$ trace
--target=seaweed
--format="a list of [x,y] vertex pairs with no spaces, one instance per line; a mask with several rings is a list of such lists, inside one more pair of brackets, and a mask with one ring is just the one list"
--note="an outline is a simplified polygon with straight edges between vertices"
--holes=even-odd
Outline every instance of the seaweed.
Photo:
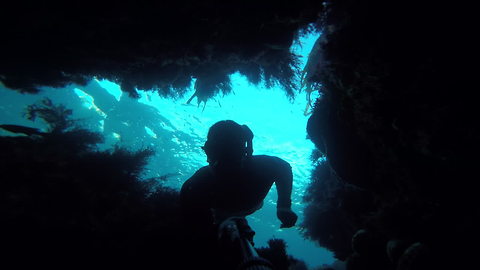
[[[218,77],[240,71],[256,84],[262,76],[268,86],[279,83],[290,97],[294,93],[292,81],[295,71],[295,57],[289,53],[289,48],[298,36],[298,29],[308,30],[318,19],[318,14],[323,8],[322,1],[301,0],[293,4],[283,1],[236,2],[196,1],[187,0],[154,2],[139,6],[136,1],[127,1],[120,5],[112,0],[94,4],[95,10],[88,3],[31,5],[27,11],[20,3],[7,6],[0,22],[12,26],[4,33],[7,41],[1,53],[0,78],[6,87],[22,92],[37,93],[41,86],[63,87],[72,83],[85,84],[92,78],[107,79],[121,85],[121,90],[137,98],[137,89],[156,91],[165,96],[173,97],[182,96],[190,86],[193,78]],[[210,98],[217,87],[222,91],[229,91],[223,80],[200,90],[198,95],[203,103],[203,97]],[[12,14],[23,14],[20,17]]]
[[47,132],[52,132],[52,133],[65,131],[72,127],[77,121],[70,119],[72,114],[72,110],[68,109],[62,104],[54,105],[49,98],[45,98],[35,104],[28,105],[25,110],[24,116],[29,120],[34,121],[38,118],[41,118],[48,126]]
[[[329,165],[329,174],[314,172],[318,178],[313,178],[306,201],[306,231],[308,235],[336,253],[337,258],[348,258],[347,269],[380,269],[400,267],[398,259],[385,263],[385,247],[376,251],[373,258],[350,249],[352,235],[364,228],[377,239],[406,243],[419,243],[418,264],[428,261],[429,268],[459,268],[458,263],[474,257],[471,237],[477,236],[473,227],[478,227],[478,218],[476,189],[469,179],[477,174],[476,157],[479,133],[474,126],[476,111],[475,99],[467,82],[471,75],[468,60],[475,50],[465,45],[470,35],[462,32],[469,24],[458,18],[445,20],[446,14],[465,16],[468,12],[466,6],[453,7],[449,4],[420,2],[390,6],[383,1],[372,0],[365,2],[346,0],[330,1],[325,12],[322,51],[323,65],[309,77],[314,82],[322,84],[322,98],[316,105],[307,127],[309,136],[319,150],[325,155]],[[446,40],[444,35],[446,28],[456,33]],[[338,180],[336,185],[330,186],[332,174]],[[446,246],[456,246],[455,250],[445,251]]]
[[282,270],[293,269],[302,270],[307,268],[304,262],[294,258],[286,253],[286,249],[287,245],[284,240],[274,238],[267,241],[268,247],[257,248],[258,254],[262,257],[266,259],[271,262],[275,269]]

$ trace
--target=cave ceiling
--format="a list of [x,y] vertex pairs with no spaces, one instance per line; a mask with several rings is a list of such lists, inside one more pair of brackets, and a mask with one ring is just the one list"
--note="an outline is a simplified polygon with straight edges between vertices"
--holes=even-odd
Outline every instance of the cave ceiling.
[[92,78],[107,79],[120,84],[123,91],[136,95],[136,89],[157,91],[164,96],[181,96],[190,86],[193,79],[197,79],[196,92],[199,99],[206,99],[219,92],[229,92],[231,88],[228,75],[239,71],[254,83],[264,82],[282,85],[288,95],[293,95],[296,58],[288,49],[298,36],[299,30],[308,31],[310,25],[318,21],[323,6],[321,1],[212,1],[177,0],[173,1],[105,1],[31,2],[19,1],[4,6],[0,22],[2,26],[2,41],[0,53],[0,80],[7,87],[21,92],[36,93],[41,86],[63,87],[71,83],[84,84]]

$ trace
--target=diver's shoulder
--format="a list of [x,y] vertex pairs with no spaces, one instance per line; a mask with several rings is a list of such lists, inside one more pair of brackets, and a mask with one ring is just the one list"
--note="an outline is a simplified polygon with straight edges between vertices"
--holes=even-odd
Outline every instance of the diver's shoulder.
[[196,177],[200,178],[208,176],[210,176],[212,173],[211,167],[207,165],[200,168],[196,171],[192,177]]
[[187,190],[189,190],[200,185],[202,185],[203,182],[210,177],[212,173],[210,167],[208,166],[204,166],[199,169],[189,178],[183,183],[181,190],[182,193]]
[[194,182],[199,181],[202,179],[207,178],[212,175],[212,172],[210,167],[209,166],[205,166],[200,168],[185,182]]
[[252,161],[255,163],[261,163],[266,164],[264,163],[275,164],[288,164],[288,162],[276,156],[264,155],[253,155],[252,157]]
[[261,161],[269,160],[278,159],[278,157],[269,155],[253,155],[251,156],[252,160]]
[[198,173],[203,173],[210,172],[211,169],[209,165],[205,165],[207,166],[204,166],[198,169],[197,172]]

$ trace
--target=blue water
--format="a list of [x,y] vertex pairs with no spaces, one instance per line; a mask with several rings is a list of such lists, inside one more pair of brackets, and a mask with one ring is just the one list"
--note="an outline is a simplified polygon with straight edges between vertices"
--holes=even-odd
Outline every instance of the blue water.
[[[94,91],[88,87],[73,86],[62,90],[46,88],[40,95],[23,95],[0,87],[0,124],[17,124],[46,129],[44,123],[38,121],[33,123],[23,118],[22,113],[25,106],[38,101],[47,96],[55,103],[61,103],[74,110],[73,118],[80,119],[79,124],[95,131],[102,132],[107,140],[99,148],[106,149],[116,145],[134,149],[152,148],[156,153],[149,161],[143,177],[146,178],[170,175],[163,184],[175,188],[180,188],[183,182],[199,168],[206,165],[206,157],[200,147],[204,143],[208,129],[211,125],[220,120],[230,119],[242,124],[247,124],[255,134],[253,142],[254,154],[263,154],[279,156],[287,161],[292,165],[294,176],[294,187],[292,197],[292,207],[302,220],[302,197],[309,180],[312,165],[309,157],[314,146],[307,138],[306,127],[308,118],[304,113],[307,103],[304,93],[298,94],[294,101],[289,100],[282,89],[269,89],[252,85],[238,73],[231,76],[234,93],[224,96],[218,96],[207,102],[203,110],[203,104],[197,107],[195,98],[188,106],[185,101],[194,93],[193,89],[185,97],[174,100],[162,98],[153,92],[140,91],[141,98],[136,101],[122,94],[118,85],[108,81],[95,81],[102,87]],[[263,208],[248,218],[250,224],[257,233],[254,240],[257,247],[265,246],[267,241],[273,237],[286,240],[288,253],[304,261],[311,267],[332,263],[334,259],[330,252],[303,238],[298,228],[280,229],[275,210],[276,192],[273,187],[265,201]],[[303,65],[318,35],[308,35],[301,39],[301,43],[293,46],[291,50],[302,57]],[[0,130],[0,135],[12,135],[7,132]]]

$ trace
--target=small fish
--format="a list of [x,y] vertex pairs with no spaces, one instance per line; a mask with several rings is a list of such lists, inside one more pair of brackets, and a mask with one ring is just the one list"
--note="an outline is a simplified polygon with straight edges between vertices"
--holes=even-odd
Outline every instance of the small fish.
[[0,129],[1,128],[10,132],[15,133],[20,133],[25,134],[29,136],[36,134],[37,135],[44,134],[44,133],[39,131],[39,129],[30,127],[15,125],[10,125],[6,124],[8,125],[0,125]]

